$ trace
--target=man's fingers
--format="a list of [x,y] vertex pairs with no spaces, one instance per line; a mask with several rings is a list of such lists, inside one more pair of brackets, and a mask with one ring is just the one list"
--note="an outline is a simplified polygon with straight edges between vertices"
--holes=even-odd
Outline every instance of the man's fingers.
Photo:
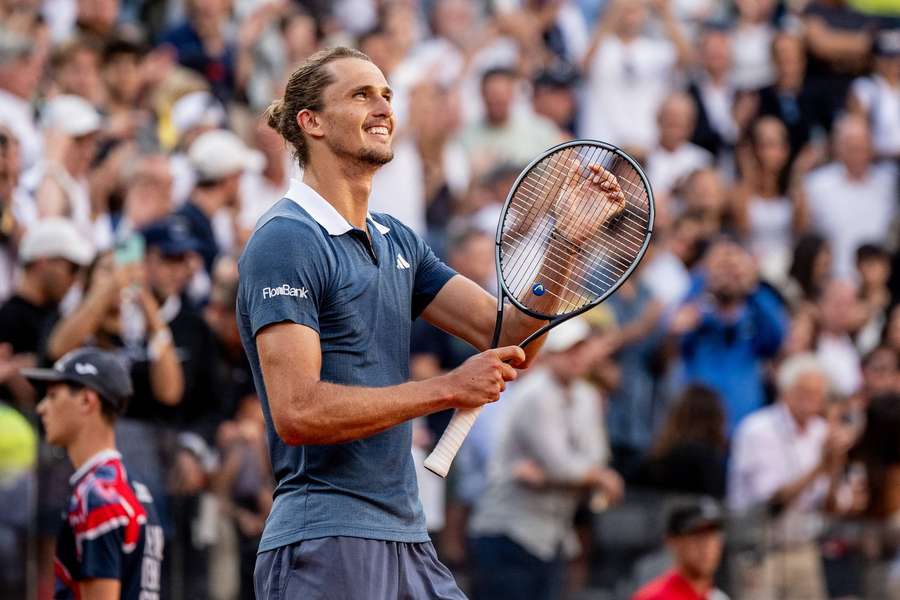
[[514,366],[521,364],[526,360],[525,352],[521,347],[514,345],[495,349],[494,352],[498,359],[507,364]]
[[501,369],[501,375],[504,381],[512,381],[516,379],[519,373],[511,366],[509,364],[503,363]]

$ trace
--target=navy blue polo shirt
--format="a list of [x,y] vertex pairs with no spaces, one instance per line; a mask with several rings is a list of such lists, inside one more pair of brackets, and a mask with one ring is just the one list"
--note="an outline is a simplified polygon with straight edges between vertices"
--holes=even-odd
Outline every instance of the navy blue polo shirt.
[[348,536],[402,542],[428,541],[411,452],[411,423],[405,423],[368,438],[336,445],[288,446],[274,431],[254,336],[265,326],[280,322],[294,322],[319,332],[322,356],[321,380],[338,384],[373,387],[397,385],[408,380],[410,331],[412,322],[455,273],[438,259],[420,237],[396,219],[382,213],[368,216],[367,233],[353,227],[326,201],[302,181],[293,180],[288,194],[262,216],[239,261],[240,282],[236,309],[241,337],[262,402],[272,464],[277,483],[274,503],[259,545],[260,552],[306,539],[334,536]]

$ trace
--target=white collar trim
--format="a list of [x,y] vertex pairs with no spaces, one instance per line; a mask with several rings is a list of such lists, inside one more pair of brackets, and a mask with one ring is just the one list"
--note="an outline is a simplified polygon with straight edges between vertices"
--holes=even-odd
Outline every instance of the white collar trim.
[[69,483],[74,486],[85,474],[99,464],[115,459],[121,459],[121,454],[117,451],[113,449],[105,449],[97,453],[88,459],[69,479]]
[[[297,178],[292,178],[289,189],[285,197],[293,201],[303,208],[308,214],[332,236],[337,236],[349,232],[353,227],[336,209],[312,188]],[[382,235],[386,235],[391,229],[374,220],[371,214],[367,212],[367,218]]]

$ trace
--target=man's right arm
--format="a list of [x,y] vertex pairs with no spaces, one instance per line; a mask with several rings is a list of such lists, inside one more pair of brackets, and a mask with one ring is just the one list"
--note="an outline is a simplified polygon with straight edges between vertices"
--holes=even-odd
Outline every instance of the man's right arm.
[[448,408],[474,408],[498,399],[507,382],[516,379],[516,370],[507,362],[518,363],[525,359],[523,350],[515,346],[485,351],[471,358],[454,371],[431,379],[386,387],[362,387],[334,384],[320,380],[321,356],[319,337],[315,329],[287,321],[267,326],[257,333],[256,342],[272,420],[279,437],[289,445],[313,445],[336,444],[368,437],[413,418]]

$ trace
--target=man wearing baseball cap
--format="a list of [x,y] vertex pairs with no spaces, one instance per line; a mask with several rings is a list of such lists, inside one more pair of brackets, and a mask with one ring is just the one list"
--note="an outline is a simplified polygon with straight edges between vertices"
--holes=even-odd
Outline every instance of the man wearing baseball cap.
[[[0,351],[0,356],[13,361],[20,367],[32,366],[36,363],[40,342],[49,323],[57,318],[59,305],[76,280],[79,269],[88,265],[94,254],[92,245],[82,237],[70,220],[59,218],[48,218],[36,222],[29,227],[19,246],[18,257],[21,273],[12,296],[0,306],[0,344],[9,344],[5,351]],[[7,389],[0,396],[14,399],[21,406],[32,407],[33,391],[20,377],[11,376],[3,382]]]
[[723,547],[723,530],[724,516],[719,505],[712,498],[702,497],[698,499],[681,502],[670,509],[667,520],[666,542],[673,556],[674,568],[642,587],[631,600],[727,600],[727,596],[715,587],[713,580],[720,561]]
[[128,371],[115,355],[95,348],[80,348],[65,355],[50,369],[23,369],[21,374],[34,384],[46,386],[46,394],[37,407],[49,443],[64,448],[76,470],[70,481],[72,491],[58,538],[54,568],[56,579],[55,598],[119,599],[159,598],[164,540],[149,491],[142,484],[130,480],[115,447],[114,424],[132,394],[132,384]]
[[201,134],[191,144],[188,151],[188,157],[196,176],[196,184],[190,198],[176,213],[188,220],[192,237],[197,240],[206,271],[211,274],[214,261],[220,249],[212,225],[213,216],[222,208],[233,208],[238,206],[241,177],[245,171],[262,171],[265,160],[259,152],[249,149],[237,135],[226,129],[215,129]]

